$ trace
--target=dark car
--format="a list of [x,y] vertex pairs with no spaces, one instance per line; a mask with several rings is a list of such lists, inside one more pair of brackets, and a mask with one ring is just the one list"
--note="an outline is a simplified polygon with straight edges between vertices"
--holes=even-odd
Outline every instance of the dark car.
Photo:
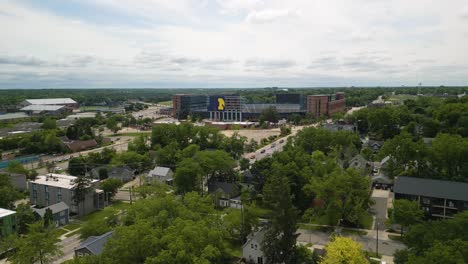
[[259,152],[263,154],[264,152],[265,154],[265,149],[263,149]]

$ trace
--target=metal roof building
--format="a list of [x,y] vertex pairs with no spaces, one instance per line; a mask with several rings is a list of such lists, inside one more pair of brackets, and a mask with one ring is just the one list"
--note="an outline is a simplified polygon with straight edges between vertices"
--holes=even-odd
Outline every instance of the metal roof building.
[[77,102],[70,98],[53,98],[51,99],[26,99],[24,102],[25,105],[62,105],[73,104],[77,104]]
[[409,177],[401,177],[396,177],[394,184],[394,192],[396,193],[429,197],[449,199],[463,201],[468,201],[468,183],[460,182],[438,180],[421,178]]

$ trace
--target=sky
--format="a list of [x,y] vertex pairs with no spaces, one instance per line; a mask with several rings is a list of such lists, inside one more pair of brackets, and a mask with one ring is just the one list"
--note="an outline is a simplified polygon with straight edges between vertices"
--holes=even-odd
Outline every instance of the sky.
[[209,0],[0,0],[0,88],[113,88],[266,87],[386,86],[445,85],[468,85],[468,1],[462,0]]

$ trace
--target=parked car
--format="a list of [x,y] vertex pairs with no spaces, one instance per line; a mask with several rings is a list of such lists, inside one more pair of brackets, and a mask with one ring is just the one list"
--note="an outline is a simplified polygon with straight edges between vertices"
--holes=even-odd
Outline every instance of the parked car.
[[278,142],[280,143],[284,143],[284,139],[282,139]]
[[265,154],[265,149],[263,149],[259,152],[263,154],[264,152]]
[[272,143],[274,144],[271,144],[271,148],[275,148],[276,147],[276,143]]
[[255,155],[251,155],[250,158],[251,159],[255,159]]

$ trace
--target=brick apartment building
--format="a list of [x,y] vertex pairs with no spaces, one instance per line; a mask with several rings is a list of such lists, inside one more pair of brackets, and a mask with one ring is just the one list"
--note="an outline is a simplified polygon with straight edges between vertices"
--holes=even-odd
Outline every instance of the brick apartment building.
[[328,95],[311,95],[307,96],[306,107],[307,113],[309,113],[316,117],[319,117],[323,115],[332,115],[332,114],[344,111],[346,102],[345,97],[343,92],[337,92],[336,94]]

